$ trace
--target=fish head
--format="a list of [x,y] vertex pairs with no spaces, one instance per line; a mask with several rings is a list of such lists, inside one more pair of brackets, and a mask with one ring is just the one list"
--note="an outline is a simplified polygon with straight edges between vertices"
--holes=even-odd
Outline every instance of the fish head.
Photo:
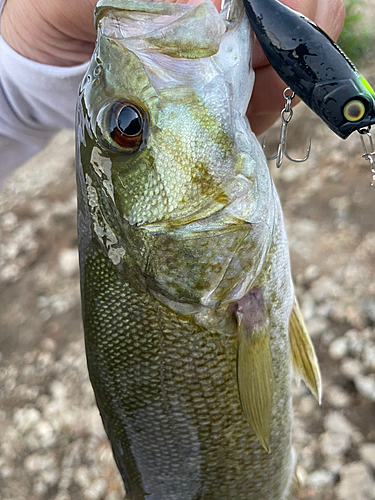
[[[231,201],[234,196],[233,178],[244,170],[252,171],[257,161],[247,154],[254,146],[248,142],[249,128],[245,115],[253,84],[253,74],[250,63],[250,31],[240,3],[236,1],[231,4],[232,17],[229,21],[224,13],[219,13],[209,0],[196,7],[158,2],[113,0],[98,3],[95,14],[98,36],[95,50],[81,87],[77,122],[82,131],[79,145],[84,173],[93,184],[106,182],[107,198],[116,219],[133,226],[188,223],[216,212]],[[249,172],[250,183],[254,181]]]

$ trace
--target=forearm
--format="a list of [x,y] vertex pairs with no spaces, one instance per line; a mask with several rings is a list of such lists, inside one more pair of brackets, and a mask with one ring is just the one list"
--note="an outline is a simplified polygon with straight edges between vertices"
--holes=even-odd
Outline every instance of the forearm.
[[67,68],[48,66],[26,59],[11,49],[0,36],[0,175],[0,182],[14,169],[43,148],[58,130],[64,128],[72,128],[74,124],[76,98],[79,84],[86,69],[86,65]]

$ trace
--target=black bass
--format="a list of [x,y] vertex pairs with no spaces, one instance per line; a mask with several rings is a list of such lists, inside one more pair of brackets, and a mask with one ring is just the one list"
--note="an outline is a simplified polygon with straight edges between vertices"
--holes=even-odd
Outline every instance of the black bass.
[[291,387],[292,363],[316,395],[320,399],[320,376],[315,355],[293,294],[287,244],[280,205],[264,156],[245,116],[253,85],[250,27],[241,2],[227,3],[220,14],[208,0],[196,7],[166,3],[130,0],[101,0],[96,6],[95,21],[98,32],[96,48],[80,90],[77,114],[77,157],[78,219],[83,315],[89,373],[102,419],[130,500],[281,500],[287,497],[294,469],[291,441]]

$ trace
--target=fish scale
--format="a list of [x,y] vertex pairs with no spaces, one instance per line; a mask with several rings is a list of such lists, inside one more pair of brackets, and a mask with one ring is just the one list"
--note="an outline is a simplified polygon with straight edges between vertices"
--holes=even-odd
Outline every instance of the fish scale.
[[[112,443],[117,463],[127,463],[127,494],[129,499],[192,500],[196,498],[207,500],[227,499],[240,500],[280,499],[280,484],[273,485],[268,473],[270,467],[280,471],[285,465],[285,457],[276,451],[270,455],[262,449],[243,415],[236,385],[236,355],[237,335],[234,327],[223,334],[208,331],[195,325],[135,290],[100,251],[93,256],[88,257],[85,264],[84,309],[87,354],[90,378],[95,389],[96,398],[108,434],[116,436]],[[152,470],[152,476],[162,478],[163,491],[158,495],[159,484],[143,482],[148,470]],[[285,423],[281,416],[275,418],[275,433],[282,433]],[[254,462],[258,462],[258,471],[253,469]]]

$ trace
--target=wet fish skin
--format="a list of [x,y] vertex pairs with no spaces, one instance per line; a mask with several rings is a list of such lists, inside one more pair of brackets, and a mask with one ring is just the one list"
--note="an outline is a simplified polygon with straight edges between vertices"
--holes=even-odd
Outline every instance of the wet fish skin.
[[[89,373],[102,419],[130,500],[285,500],[294,468],[291,447],[291,354],[288,329],[293,297],[288,250],[279,201],[261,149],[245,118],[253,81],[250,59],[249,26],[239,2],[232,3],[230,23],[208,1],[197,7],[144,2],[113,0],[99,3],[96,12],[99,29],[96,49],[81,88],[77,114],[77,159],[78,219],[83,317]],[[111,111],[120,101],[138,108],[143,121],[142,140],[137,150],[120,149],[110,134]],[[298,349],[305,343],[304,329],[300,330]]]

